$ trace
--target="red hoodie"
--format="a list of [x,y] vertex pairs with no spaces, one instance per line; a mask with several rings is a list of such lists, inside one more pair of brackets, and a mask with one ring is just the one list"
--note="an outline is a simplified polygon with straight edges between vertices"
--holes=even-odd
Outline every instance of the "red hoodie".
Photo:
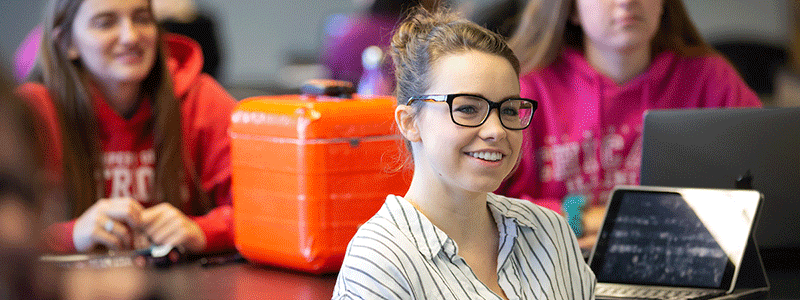
[[[191,216],[205,234],[207,243],[205,253],[233,249],[233,228],[231,202],[230,140],[227,133],[230,122],[230,116],[236,101],[209,75],[201,73],[203,57],[200,47],[195,41],[179,35],[169,34],[165,37],[169,52],[168,65],[174,84],[175,95],[180,102],[185,181],[180,187],[185,194],[185,203],[181,209],[188,214],[200,201],[196,193],[186,193],[194,186],[192,178],[196,178],[215,206],[210,212],[202,216]],[[155,206],[147,191],[153,180],[155,161],[152,130],[147,130],[153,111],[152,102],[143,100],[130,118],[125,119],[109,106],[96,88],[91,88],[90,92],[97,122],[104,166],[103,175],[105,179],[105,198],[130,197],[137,199],[145,207]],[[62,145],[55,107],[50,94],[44,86],[38,83],[27,83],[19,87],[18,93],[30,102],[34,110],[40,114],[43,121],[45,160],[59,179],[62,168]],[[46,233],[46,240],[51,249],[60,252],[74,252],[73,231],[75,220],[50,226]]]

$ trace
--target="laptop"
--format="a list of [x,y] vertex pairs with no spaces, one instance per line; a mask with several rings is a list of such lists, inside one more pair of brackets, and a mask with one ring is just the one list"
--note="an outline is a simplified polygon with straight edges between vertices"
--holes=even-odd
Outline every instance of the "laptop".
[[715,109],[659,110],[649,111],[644,117],[642,160],[640,181],[642,185],[709,188],[737,188],[737,183],[743,188],[752,187],[764,195],[763,217],[755,232],[755,240],[761,250],[773,251],[800,247],[800,171],[800,108],[776,108],[772,109]]
[[613,190],[607,205],[606,214],[590,257],[589,264],[598,281],[595,291],[597,299],[707,299],[732,293],[741,268],[748,240],[757,217],[762,196],[759,192],[751,190],[733,190],[632,186],[619,186]]

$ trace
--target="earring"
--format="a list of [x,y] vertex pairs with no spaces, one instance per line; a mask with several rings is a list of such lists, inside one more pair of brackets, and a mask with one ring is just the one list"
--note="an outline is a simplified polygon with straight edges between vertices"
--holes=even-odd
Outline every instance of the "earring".
[[69,48],[67,51],[67,56],[69,60],[75,60],[79,59],[80,56],[78,51],[73,47],[69,47]]

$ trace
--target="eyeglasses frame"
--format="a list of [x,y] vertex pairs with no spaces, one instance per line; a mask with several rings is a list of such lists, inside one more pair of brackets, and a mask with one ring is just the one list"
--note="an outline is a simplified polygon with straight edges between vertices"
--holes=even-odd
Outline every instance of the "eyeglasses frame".
[[[467,127],[480,127],[485,123],[491,113],[492,109],[497,109],[501,125],[505,128],[511,130],[523,130],[529,127],[531,123],[530,119],[524,128],[510,128],[504,124],[499,115],[502,104],[507,101],[514,100],[520,100],[531,103],[532,106],[531,119],[538,107],[538,102],[532,99],[517,97],[509,97],[497,102],[492,101],[480,95],[464,93],[458,93],[454,94],[449,94],[427,95],[413,96],[408,99],[405,105],[409,106],[412,102],[417,100],[422,101],[445,102],[448,104],[450,117],[452,122],[457,125]],[[457,122],[453,116],[452,108],[453,100],[460,96],[467,96],[479,98],[485,101],[490,105],[486,115],[480,123],[476,125],[464,125]]]

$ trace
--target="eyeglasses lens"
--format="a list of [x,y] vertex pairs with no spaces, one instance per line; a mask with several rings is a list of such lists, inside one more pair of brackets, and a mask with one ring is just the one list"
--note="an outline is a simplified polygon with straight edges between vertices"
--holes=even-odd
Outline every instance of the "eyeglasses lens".
[[453,100],[451,113],[454,121],[458,124],[466,126],[476,126],[480,125],[488,114],[489,108],[489,103],[481,98],[468,96],[457,96]]
[[[457,124],[465,126],[480,126],[486,118],[490,110],[490,105],[488,101],[479,97],[467,96],[458,96],[453,99],[452,108],[451,112],[453,119]],[[529,102],[522,100],[512,99],[503,102],[498,112],[502,123],[505,127],[512,129],[518,129],[525,128],[529,123],[534,112],[533,105]]]

